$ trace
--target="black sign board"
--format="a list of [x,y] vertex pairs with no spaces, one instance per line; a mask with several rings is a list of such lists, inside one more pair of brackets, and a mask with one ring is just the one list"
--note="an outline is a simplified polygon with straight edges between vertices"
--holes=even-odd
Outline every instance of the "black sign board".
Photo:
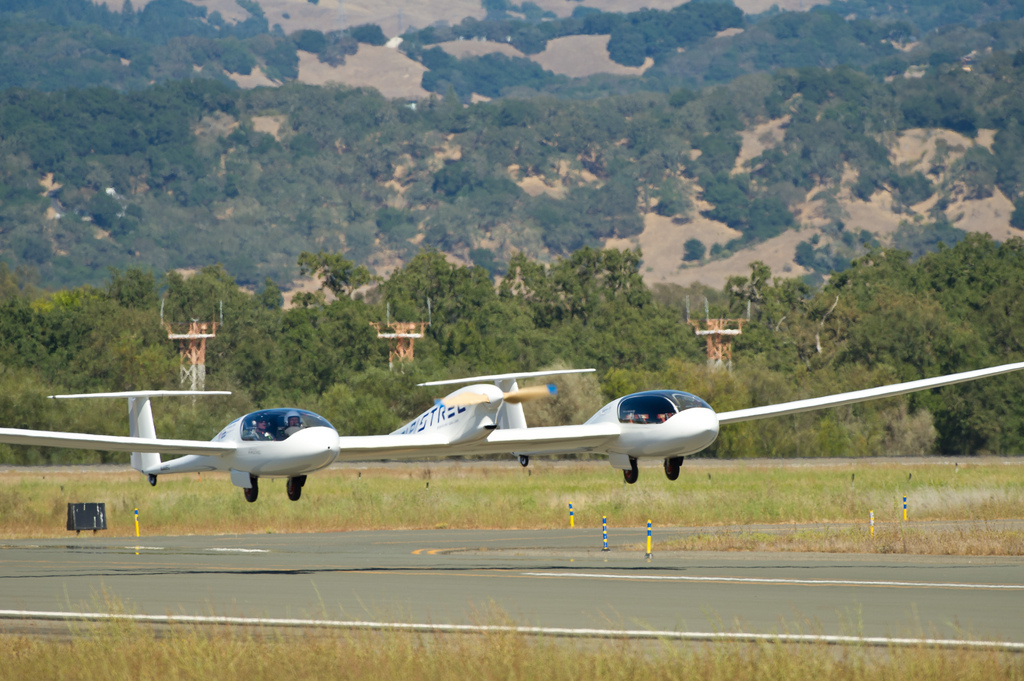
[[67,529],[76,531],[89,530],[95,531],[107,529],[105,509],[105,503],[68,503]]

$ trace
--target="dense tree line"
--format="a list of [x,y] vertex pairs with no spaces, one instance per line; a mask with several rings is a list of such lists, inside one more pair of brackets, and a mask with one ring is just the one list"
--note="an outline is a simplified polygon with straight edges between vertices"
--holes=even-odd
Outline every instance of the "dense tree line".
[[[497,288],[483,268],[451,265],[437,252],[423,252],[365,294],[351,295],[369,273],[338,254],[303,253],[303,267],[322,281],[322,292],[305,295],[296,307],[282,310],[279,290],[269,281],[258,294],[243,293],[223,268],[213,265],[186,279],[173,272],[159,279],[144,270],[112,271],[103,286],[44,292],[0,264],[0,421],[6,426],[122,433],[122,409],[96,402],[55,403],[44,396],[53,393],[176,387],[178,355],[160,323],[160,308],[169,321],[215,318],[222,303],[224,322],[207,348],[207,388],[234,390],[231,398],[213,398],[199,407],[166,399],[157,407],[158,429],[167,437],[210,437],[235,415],[257,407],[291,404],[317,410],[348,435],[387,432],[430,405],[437,394],[414,386],[423,380],[555,366],[597,367],[600,384],[570,386],[562,397],[581,413],[531,411],[533,425],[585,417],[607,400],[638,389],[673,387],[699,393],[720,411],[1006,363],[1024,357],[1024,241],[997,245],[987,237],[971,236],[958,245],[911,262],[907,252],[875,249],[817,290],[798,279],[778,279],[760,263],[720,291],[661,286],[652,291],[642,282],[640,252],[583,249],[548,266],[518,255]],[[1024,406],[1018,398],[1024,378],[1016,374],[903,398],[724,428],[713,457],[1018,453],[1024,445]],[[735,345],[733,372],[707,370],[699,341],[684,318],[688,295],[695,309],[707,299],[712,316],[752,316]],[[387,348],[369,322],[385,319],[427,320],[429,299],[430,323],[413,362],[387,371]],[[92,454],[0,447],[0,459],[7,461],[98,460]]]

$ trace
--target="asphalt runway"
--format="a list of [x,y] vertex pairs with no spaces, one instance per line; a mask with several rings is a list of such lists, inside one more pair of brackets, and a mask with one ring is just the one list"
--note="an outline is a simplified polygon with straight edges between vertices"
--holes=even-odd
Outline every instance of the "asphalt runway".
[[[272,535],[112,538],[103,535],[0,542],[0,610],[110,612],[115,601],[131,612],[155,615],[209,615],[462,624],[510,623],[542,627],[827,634],[890,637],[970,638],[1024,643],[1024,559],[845,554],[658,552],[657,541],[688,530],[656,529],[652,560],[628,546],[643,546],[645,529],[610,528],[610,552],[601,551],[601,532],[590,529],[499,531],[444,530]],[[0,620],[0,630],[15,630],[14,620]]]

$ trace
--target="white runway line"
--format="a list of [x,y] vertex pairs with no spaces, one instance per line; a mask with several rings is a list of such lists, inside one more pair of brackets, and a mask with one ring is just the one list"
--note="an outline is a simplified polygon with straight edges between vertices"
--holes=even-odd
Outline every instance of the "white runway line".
[[836,645],[866,645],[890,647],[977,648],[1024,652],[1024,643],[957,639],[870,637],[827,635],[769,634],[735,632],[695,632],[511,626],[407,623],[303,619],[229,617],[225,616],[157,615],[44,611],[0,610],[0,619],[68,621],[129,621],[148,624],[237,625],[244,626],[295,627],[399,631],[423,633],[513,633],[559,637],[624,639],[652,639],[709,642],[727,641],[785,643],[820,643]]
[[652,581],[712,582],[737,583],[799,585],[901,587],[974,589],[991,590],[1024,590],[1024,585],[912,582],[890,581],[832,580],[816,579],[758,578],[658,575],[634,575],[583,573],[541,572],[524,572],[523,576],[568,578],[615,579],[619,580]]
[[269,553],[269,550],[259,549],[231,548],[208,548],[207,551],[222,552],[247,553]]

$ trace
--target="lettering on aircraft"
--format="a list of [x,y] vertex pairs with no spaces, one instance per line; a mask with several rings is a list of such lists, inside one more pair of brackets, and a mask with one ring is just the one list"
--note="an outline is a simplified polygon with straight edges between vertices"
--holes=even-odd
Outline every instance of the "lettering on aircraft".
[[438,404],[433,407],[415,420],[411,422],[398,432],[398,434],[406,434],[422,432],[428,427],[447,425],[446,422],[452,419],[458,414],[464,413],[468,408],[464,406],[453,407],[447,407],[442,404]]

